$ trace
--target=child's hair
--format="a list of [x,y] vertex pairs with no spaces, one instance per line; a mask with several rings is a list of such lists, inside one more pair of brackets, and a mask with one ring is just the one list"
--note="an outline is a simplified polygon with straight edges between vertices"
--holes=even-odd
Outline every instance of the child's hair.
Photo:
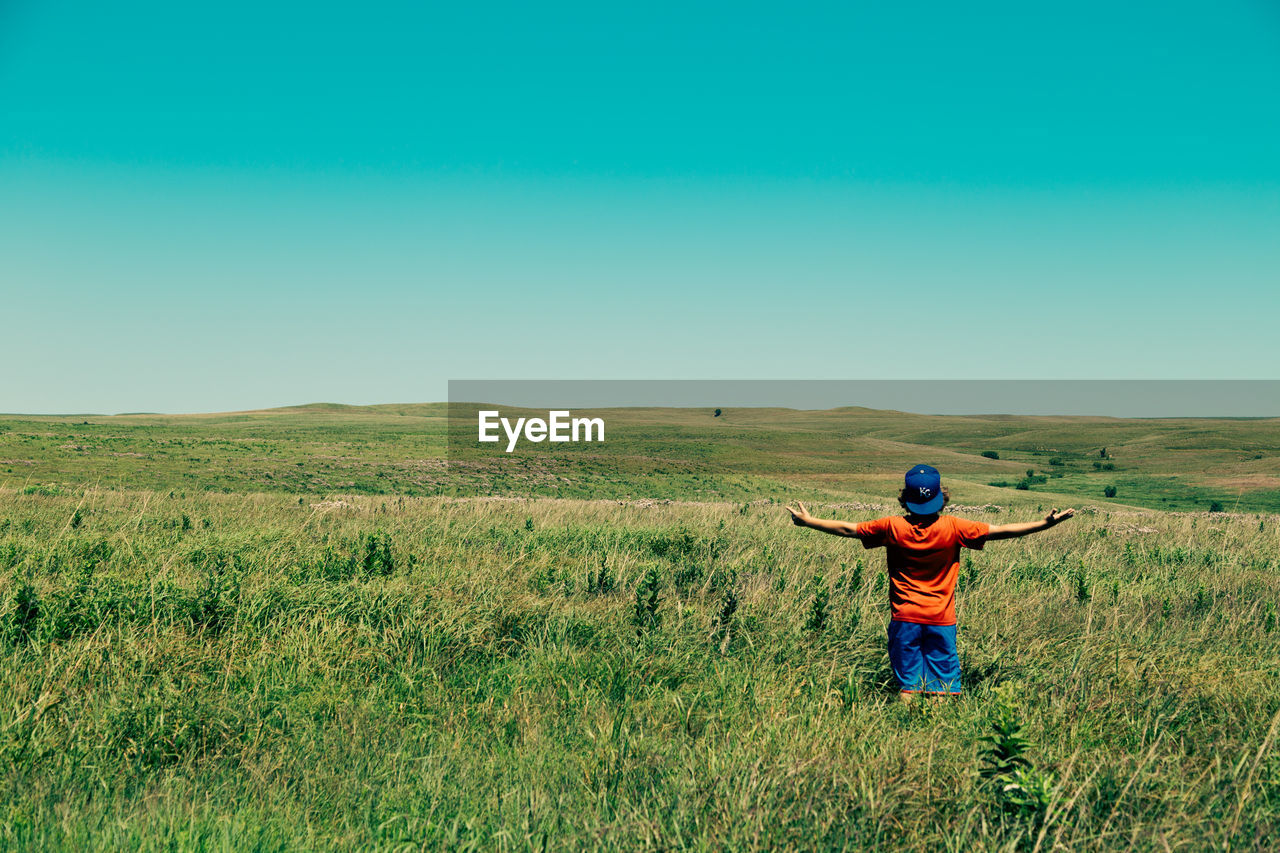
[[[907,488],[903,488],[900,492],[898,497],[898,501],[902,508],[910,512],[906,505]],[[947,506],[950,502],[949,490],[946,487],[942,487],[942,493],[944,498],[943,507]]]

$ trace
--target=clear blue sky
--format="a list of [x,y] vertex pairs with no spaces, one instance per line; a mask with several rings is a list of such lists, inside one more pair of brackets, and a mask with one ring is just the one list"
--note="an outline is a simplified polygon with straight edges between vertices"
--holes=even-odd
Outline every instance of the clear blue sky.
[[571,4],[77,3],[0,0],[0,411],[213,411],[323,400],[358,403],[443,399],[448,378],[1277,378],[1280,352],[1280,6],[1263,0],[1142,3],[866,4]]

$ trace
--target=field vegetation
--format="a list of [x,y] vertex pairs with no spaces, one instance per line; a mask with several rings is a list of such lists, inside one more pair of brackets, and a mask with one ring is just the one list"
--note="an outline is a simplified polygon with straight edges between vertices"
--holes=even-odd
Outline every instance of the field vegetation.
[[[609,423],[609,440],[603,445],[562,445],[556,455],[490,454],[447,466],[449,408],[445,403],[366,407],[323,405],[215,415],[0,416],[0,487],[66,490],[87,486],[180,492],[347,494],[419,496],[509,494],[572,498],[646,498],[727,501],[771,498],[786,490],[805,489],[808,497],[893,493],[901,471],[923,459],[931,461],[976,504],[1018,501],[1011,491],[1030,491],[1040,501],[1104,503],[1193,511],[1219,504],[1226,511],[1280,513],[1280,419],[1139,419],[990,416],[929,416],[854,408],[814,411],[773,409],[653,409],[592,410]],[[455,432],[474,440],[474,406],[455,407]],[[1114,487],[1114,502],[1103,494]]]
[[[587,466],[446,467],[441,409],[299,411],[182,418],[8,418],[0,427],[0,543],[0,745],[6,769],[0,812],[0,846],[10,849],[359,849],[550,850],[894,848],[944,850],[1274,849],[1280,830],[1280,527],[1265,486],[1236,494],[1212,485],[1228,468],[1270,476],[1274,438],[1254,422],[1227,422],[1189,445],[1175,427],[1109,424],[1105,444],[1063,423],[1005,434],[891,414],[844,415],[849,435],[825,434],[824,412],[784,430],[785,415],[726,411],[709,423],[742,433],[742,447],[715,465],[673,452],[658,465],[639,453],[581,458]],[[959,513],[992,521],[1026,520],[1073,499],[1081,514],[1053,531],[967,553],[960,581],[960,641],[966,693],[959,701],[901,706],[894,694],[883,641],[887,610],[883,553],[791,527],[780,502],[801,496],[826,515],[861,521],[889,512],[901,462],[935,461],[952,483]],[[643,441],[688,429],[705,445],[683,411]],[[1212,493],[1220,511],[1161,511],[1162,500],[1188,508]],[[1044,475],[1025,489],[987,485],[997,470],[1014,481]],[[1164,478],[1188,484],[1189,495],[1152,487]]]

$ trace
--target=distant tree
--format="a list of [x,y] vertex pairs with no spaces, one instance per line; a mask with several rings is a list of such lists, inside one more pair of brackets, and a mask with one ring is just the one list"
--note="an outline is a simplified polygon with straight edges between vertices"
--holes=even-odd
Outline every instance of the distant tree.
[[1220,513],[1224,511],[1224,505],[1219,501],[1215,500],[1210,503],[1209,512],[1212,513]]
[[1116,487],[1112,485],[1104,487],[1104,496],[1107,498],[1114,498],[1117,493]]
[[714,412],[714,417],[720,417],[722,413],[722,411],[720,408],[716,408]]
[[991,450],[986,450],[981,452],[981,456],[995,460],[999,460],[999,456],[998,452]]
[[1100,457],[1106,459],[1104,458],[1108,458],[1107,448],[1103,446],[1100,450]]

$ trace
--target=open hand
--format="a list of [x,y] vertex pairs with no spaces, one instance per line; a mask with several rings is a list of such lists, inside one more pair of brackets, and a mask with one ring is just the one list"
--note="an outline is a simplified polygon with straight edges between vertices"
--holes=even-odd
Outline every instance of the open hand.
[[786,508],[791,515],[792,523],[798,526],[806,526],[811,517],[806,508],[802,502],[796,501],[796,507],[788,506]]
[[1074,516],[1075,510],[1070,508],[1060,511],[1056,508],[1052,508],[1049,514],[1045,516],[1045,521],[1048,526],[1052,526]]

